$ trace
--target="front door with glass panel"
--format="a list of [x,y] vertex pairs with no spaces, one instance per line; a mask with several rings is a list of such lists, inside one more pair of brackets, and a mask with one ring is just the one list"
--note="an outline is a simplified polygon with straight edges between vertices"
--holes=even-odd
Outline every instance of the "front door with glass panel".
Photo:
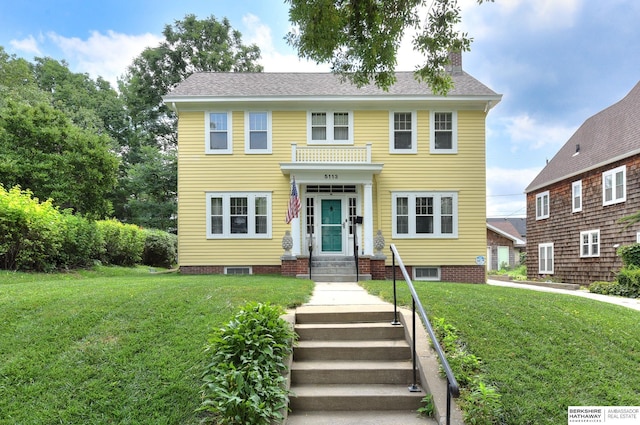
[[321,252],[339,254],[343,253],[343,230],[342,207],[342,199],[321,199]]

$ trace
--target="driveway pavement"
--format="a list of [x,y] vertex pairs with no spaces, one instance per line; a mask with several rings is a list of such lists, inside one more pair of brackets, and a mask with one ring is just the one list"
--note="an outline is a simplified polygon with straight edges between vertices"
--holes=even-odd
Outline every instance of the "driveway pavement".
[[585,290],[574,290],[558,289],[532,285],[528,285],[488,279],[487,283],[491,285],[517,288],[564,294],[597,300],[626,307],[640,311],[640,299],[636,299],[604,295],[591,293]]

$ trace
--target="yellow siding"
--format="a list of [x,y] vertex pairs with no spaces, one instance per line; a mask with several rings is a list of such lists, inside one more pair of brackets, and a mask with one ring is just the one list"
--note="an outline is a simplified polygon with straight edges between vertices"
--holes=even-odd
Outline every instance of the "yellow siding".
[[[179,229],[179,260],[181,265],[280,265],[282,235],[291,227],[284,222],[289,193],[289,177],[282,174],[279,163],[291,161],[291,143],[307,145],[306,111],[272,111],[272,154],[244,154],[244,111],[233,111],[233,155],[208,155],[204,153],[205,145],[204,112],[180,112],[179,117],[178,221]],[[421,265],[472,265],[477,255],[486,255],[485,128],[485,113],[481,111],[458,111],[458,153],[450,155],[430,155],[429,150],[429,111],[418,111],[418,154],[389,154],[389,110],[373,111],[354,111],[354,134],[356,147],[372,143],[372,162],[385,163],[381,174],[374,177],[374,232],[381,228],[388,245],[395,242],[406,264]],[[391,214],[391,192],[412,190],[429,191],[458,191],[458,239],[392,239]],[[272,239],[215,240],[206,238],[206,214],[205,195],[206,191],[267,191],[272,193]]]

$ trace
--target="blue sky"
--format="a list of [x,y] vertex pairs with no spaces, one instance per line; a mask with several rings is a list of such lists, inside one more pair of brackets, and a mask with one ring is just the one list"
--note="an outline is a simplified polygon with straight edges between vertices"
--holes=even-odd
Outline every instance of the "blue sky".
[[[545,164],[587,118],[623,98],[640,79],[640,1],[633,0],[501,0],[477,6],[476,0],[458,0],[463,9],[462,29],[474,38],[471,52],[463,54],[463,69],[503,96],[503,100],[490,112],[487,122],[487,215],[492,216],[525,216],[524,190]],[[94,78],[99,75],[114,83],[134,58],[147,46],[154,46],[160,41],[163,27],[191,13],[203,19],[213,14],[218,19],[228,17],[233,27],[242,32],[245,43],[256,43],[261,49],[265,71],[327,71],[329,66],[299,61],[294,52],[282,39],[289,29],[287,4],[280,0],[140,0],[91,2],[84,0],[34,0],[26,2],[0,2],[0,43],[7,52],[31,60],[35,57],[49,56],[59,60],[65,59],[74,72],[87,72]],[[413,70],[422,58],[412,52],[409,33],[399,56],[398,70]]]

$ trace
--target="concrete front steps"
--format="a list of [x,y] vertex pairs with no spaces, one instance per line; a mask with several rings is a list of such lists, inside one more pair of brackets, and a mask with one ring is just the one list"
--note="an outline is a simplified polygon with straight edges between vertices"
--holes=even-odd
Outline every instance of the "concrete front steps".
[[411,393],[408,389],[413,377],[410,345],[406,342],[404,327],[391,325],[393,318],[392,307],[384,305],[337,306],[303,306],[296,310],[295,329],[299,336],[298,344],[294,349],[291,371],[291,384],[290,411],[286,425],[342,424],[374,424],[378,425],[395,424],[437,424],[433,419],[418,416],[416,410],[421,406],[425,391]]
[[[312,257],[311,278],[316,282],[356,282],[359,280],[371,280],[371,274],[358,274],[356,270],[354,256],[337,256],[315,255]],[[301,274],[296,277],[301,278],[309,279],[309,274]]]

